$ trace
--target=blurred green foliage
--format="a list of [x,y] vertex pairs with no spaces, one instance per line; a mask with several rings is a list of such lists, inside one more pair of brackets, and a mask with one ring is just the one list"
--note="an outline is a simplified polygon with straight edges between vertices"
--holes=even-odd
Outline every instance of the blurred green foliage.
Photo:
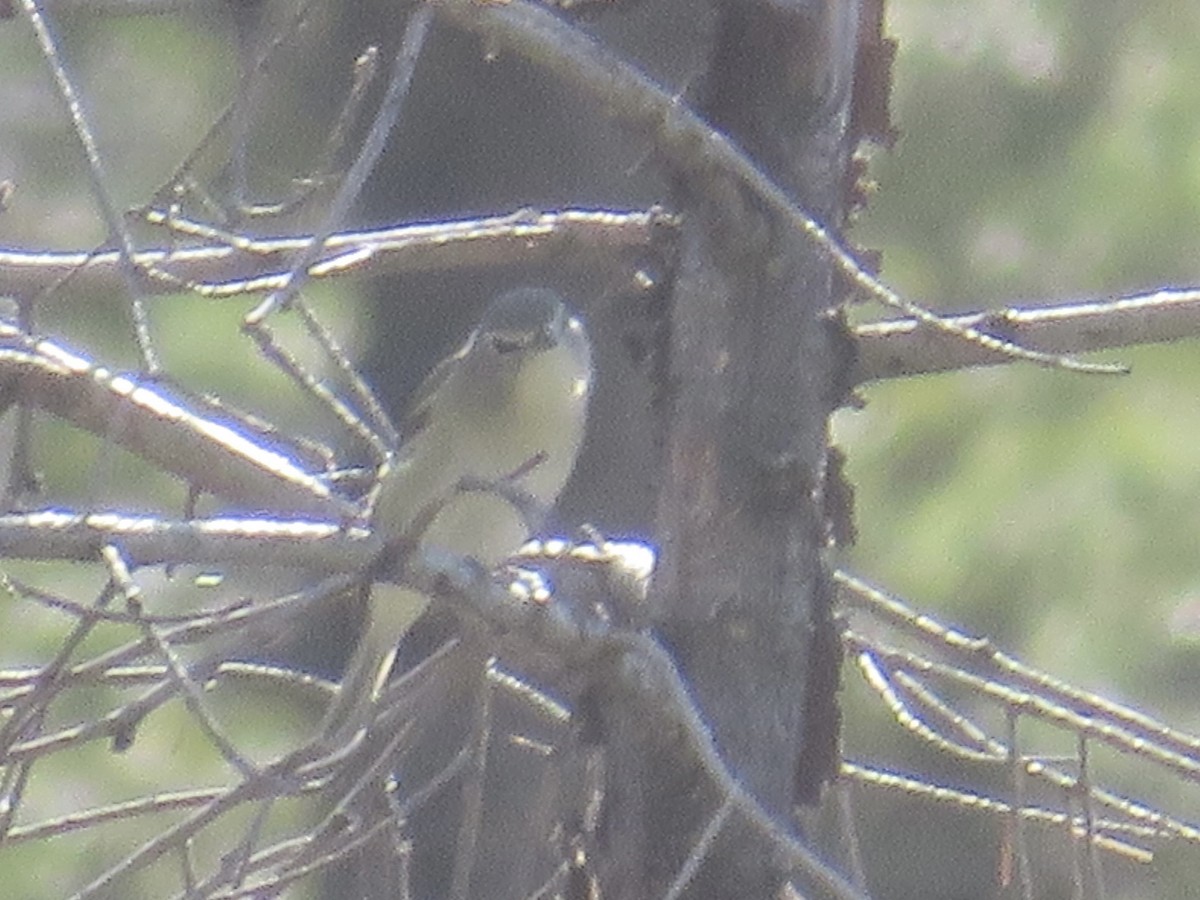
[[[848,560],[860,571],[1068,675],[1129,691],[1162,692],[1145,702],[1180,715],[1193,714],[1185,665],[1173,685],[1157,669],[1171,659],[1200,661],[1183,634],[1172,629],[1200,584],[1196,549],[1200,540],[1200,402],[1200,353],[1187,343],[1103,354],[1133,366],[1131,378],[1093,377],[1016,367],[913,379],[866,389],[867,410],[838,415],[837,434],[848,450],[861,538]],[[995,2],[965,4],[891,3],[891,31],[900,41],[893,116],[904,134],[897,148],[874,161],[880,191],[852,233],[859,244],[883,249],[885,279],[913,299],[953,311],[1096,297],[1200,281],[1200,56],[1193,52],[1200,7],[1180,3]],[[1109,663],[1132,640],[1147,641],[1145,665],[1113,668]]]
[[[866,388],[866,411],[839,413],[834,427],[857,491],[858,544],[844,560],[854,571],[909,598],[923,611],[990,638],[1028,662],[1191,729],[1200,728],[1200,552],[1200,356],[1194,342],[1102,354],[1134,368],[1128,378],[1089,377],[1017,367],[920,378]],[[883,250],[883,278],[910,298],[950,312],[1094,297],[1200,283],[1200,59],[1200,5],[1160,0],[1137,4],[1083,0],[938,2],[891,0],[889,30],[899,41],[893,116],[903,135],[893,152],[876,154],[872,169],[880,189],[852,233],[859,245]],[[993,897],[999,830],[976,817],[938,813],[929,804],[896,802],[866,805],[865,827],[885,874],[871,885],[880,897]],[[935,780],[978,784],[979,776],[911,747],[869,699],[850,689],[849,754],[935,775]],[[1193,897],[1199,855],[1193,849],[1167,852],[1155,874],[1119,863],[1110,870],[1112,896]],[[1127,763],[1100,769],[1136,796],[1173,797],[1170,779]],[[990,832],[973,855],[950,847]],[[1071,747],[1034,741],[1024,748],[1073,752]],[[901,848],[893,838],[907,827],[910,836]]]

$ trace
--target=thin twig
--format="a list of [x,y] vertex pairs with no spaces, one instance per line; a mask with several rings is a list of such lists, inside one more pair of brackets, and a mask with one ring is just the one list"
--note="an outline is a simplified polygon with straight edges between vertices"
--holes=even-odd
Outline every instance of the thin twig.
[[374,122],[362,144],[357,157],[339,186],[337,193],[330,203],[321,227],[313,234],[309,243],[292,261],[286,285],[270,294],[266,300],[246,317],[245,327],[252,328],[274,309],[287,306],[302,289],[308,277],[308,270],[320,256],[329,238],[344,221],[358,194],[382,152],[386,142],[399,118],[425,38],[432,20],[432,9],[421,4],[408,19],[400,48],[394,61],[392,75]]
[[[858,783],[900,791],[908,795],[946,802],[965,808],[1006,815],[1012,808],[1011,804],[981,795],[934,784],[924,780],[899,775],[893,772],[845,760],[842,765],[841,776]],[[1029,807],[1017,809],[1018,815],[1031,821],[1069,827],[1075,836],[1083,836],[1084,826],[1080,819],[1058,811]],[[1091,839],[1102,848],[1142,864],[1151,862],[1154,856],[1147,851],[1118,839],[1094,832]]]
[[972,670],[981,679],[1001,679],[1015,690],[1033,696],[1085,718],[1108,722],[1133,736],[1136,742],[1151,744],[1178,758],[1196,760],[1200,765],[1200,737],[1171,728],[1164,723],[1134,709],[1072,686],[1041,671],[1028,666],[997,649],[985,638],[972,637],[915,611],[896,596],[888,594],[839,569],[833,574],[842,602],[853,608],[861,609],[941,652],[953,652],[963,670]]
[[109,179],[92,131],[88,124],[79,98],[63,64],[62,57],[48,22],[40,10],[38,0],[20,0],[36,35],[44,57],[56,84],[58,97],[73,126],[85,156],[92,189],[110,235],[119,245],[119,267],[129,301],[136,343],[142,358],[143,369],[149,374],[157,374],[160,368],[151,339],[148,320],[141,298],[141,286],[135,261],[136,251],[131,235],[109,192]]

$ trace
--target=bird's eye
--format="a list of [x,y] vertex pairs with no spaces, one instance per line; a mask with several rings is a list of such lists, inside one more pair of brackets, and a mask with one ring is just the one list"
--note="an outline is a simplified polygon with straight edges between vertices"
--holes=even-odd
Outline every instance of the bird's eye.
[[490,336],[493,346],[497,353],[505,354],[522,350],[527,345],[528,341],[525,336],[509,335],[497,333]]

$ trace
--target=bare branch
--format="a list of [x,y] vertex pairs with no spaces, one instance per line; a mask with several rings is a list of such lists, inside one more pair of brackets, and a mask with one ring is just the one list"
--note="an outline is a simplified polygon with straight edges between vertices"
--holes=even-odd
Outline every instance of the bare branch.
[[259,422],[256,434],[254,424],[195,398],[186,399],[151,378],[120,374],[93,363],[60,344],[36,338],[0,321],[0,384],[19,379],[24,390],[22,396],[44,409],[140,455],[169,472],[179,475],[195,488],[238,502],[243,509],[299,513],[335,518],[352,516],[357,510],[352,503],[334,494],[326,482],[296,462],[305,454]]
[[190,564],[249,564],[291,566],[330,573],[361,572],[383,545],[367,531],[325,522],[224,518],[179,521],[108,514],[80,514],[50,510],[0,516],[0,558],[56,559],[86,561],[98,561],[105,545],[118,545],[131,565]]
[[[1011,307],[957,316],[947,319],[960,327],[996,334],[1006,340],[1051,354],[1069,354],[1200,337],[1200,289],[1168,289],[1111,300],[1085,301],[1053,306]],[[949,333],[926,327],[912,317],[857,326],[853,332],[858,347],[857,383],[1012,362],[1012,356],[982,345],[966,342]]]
[[[521,210],[505,215],[334,234],[326,241],[323,253],[308,271],[316,280],[339,275],[373,275],[476,268],[553,261],[558,265],[586,265],[591,261],[646,249],[675,227],[676,218],[660,208],[643,211],[568,209],[552,212]],[[287,280],[287,260],[311,244],[311,235],[260,239],[238,238],[152,210],[148,220],[206,240],[205,246],[176,249],[148,249],[133,254],[137,270],[163,272],[169,277],[150,280],[143,289],[148,293],[172,293],[186,286],[207,297],[228,298],[280,289]],[[71,275],[73,287],[81,291],[108,291],[122,285],[118,252],[40,252],[0,249],[0,292],[27,297]],[[53,305],[57,295],[49,295],[40,302]]]

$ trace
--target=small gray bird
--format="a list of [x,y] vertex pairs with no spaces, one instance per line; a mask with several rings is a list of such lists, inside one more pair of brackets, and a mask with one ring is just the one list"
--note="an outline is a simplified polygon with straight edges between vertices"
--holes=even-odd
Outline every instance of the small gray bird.
[[[582,324],[550,289],[521,288],[498,295],[486,308],[482,320],[461,349],[437,365],[418,390],[405,421],[405,441],[380,477],[372,515],[373,529],[386,541],[403,536],[419,544],[471,557],[490,569],[514,553],[552,506],[571,473],[582,442],[592,378],[590,346]],[[349,740],[365,723],[391,668],[398,642],[425,609],[429,599],[415,591],[379,582],[371,587],[367,622],[320,731],[327,740]],[[517,503],[517,494],[532,502],[534,521],[528,503]]]

